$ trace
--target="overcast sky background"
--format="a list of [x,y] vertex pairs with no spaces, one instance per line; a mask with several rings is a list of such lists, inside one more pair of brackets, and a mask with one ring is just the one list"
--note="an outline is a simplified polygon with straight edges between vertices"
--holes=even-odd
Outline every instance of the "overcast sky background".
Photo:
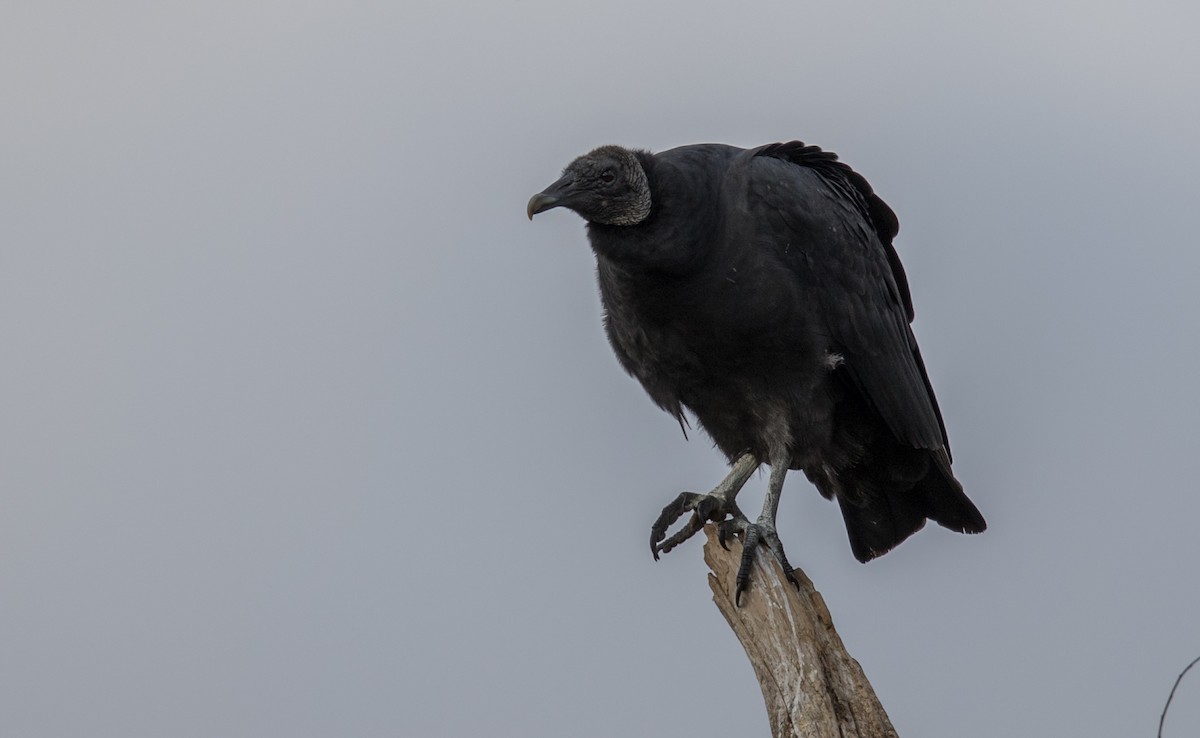
[[[658,149],[711,140],[744,146],[798,138],[840,153],[900,214],[899,248],[914,290],[918,336],[944,411],[960,478],[992,526],[978,538],[930,528],[867,567],[852,559],[837,508],[792,474],[778,518],[790,559],[810,574],[902,736],[1152,735],[1174,677],[1199,652],[1200,262],[1197,233],[1200,109],[1200,10],[1195,3],[707,2],[241,2],[5,3],[0,15],[0,734],[11,736],[683,736],[769,734],[756,680],[738,643],[711,602],[698,540],[653,563],[647,545],[650,522],[679,490],[708,490],[725,470],[705,437],[688,441],[619,368],[605,341],[582,221],[564,210],[526,221],[524,204],[573,157],[605,142]],[[1182,683],[1166,727],[1169,738],[1200,735],[1200,675]],[[766,477],[747,487],[744,508],[757,508]]]

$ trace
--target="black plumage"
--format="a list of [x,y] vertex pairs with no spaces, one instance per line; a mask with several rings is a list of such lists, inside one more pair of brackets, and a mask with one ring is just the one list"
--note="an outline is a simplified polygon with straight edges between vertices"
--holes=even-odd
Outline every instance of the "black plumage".
[[[596,260],[607,335],[622,366],[641,383],[655,403],[682,422],[689,410],[733,465],[730,477],[709,495],[681,495],[655,524],[651,548],[666,551],[696,531],[706,518],[729,520],[740,533],[764,540],[784,559],[774,528],[775,509],[786,469],[801,469],[823,495],[840,503],[854,555],[863,562],[889,551],[931,519],[952,530],[977,533],[987,526],[954,477],[945,427],[912,330],[913,307],[905,274],[892,243],[899,226],[894,214],[862,177],[830,153],[796,141],[748,149],[715,144],[685,146],[656,154],[604,146],[570,163],[561,179],[529,201],[529,216],[553,207],[568,207],[584,217]],[[773,468],[763,515],[752,524],[739,512],[733,498],[752,471],[764,462]],[[688,511],[694,512],[684,530],[664,542],[666,526]]]

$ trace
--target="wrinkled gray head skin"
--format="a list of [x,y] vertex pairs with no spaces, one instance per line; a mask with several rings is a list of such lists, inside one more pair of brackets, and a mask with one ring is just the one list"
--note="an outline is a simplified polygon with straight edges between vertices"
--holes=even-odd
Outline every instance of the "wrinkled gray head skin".
[[635,225],[645,220],[651,209],[651,196],[647,175],[635,153],[623,147],[610,145],[600,147],[576,159],[567,166],[560,179],[530,199],[526,210],[530,220],[536,214],[555,207],[565,207],[574,211],[590,223],[623,226]]

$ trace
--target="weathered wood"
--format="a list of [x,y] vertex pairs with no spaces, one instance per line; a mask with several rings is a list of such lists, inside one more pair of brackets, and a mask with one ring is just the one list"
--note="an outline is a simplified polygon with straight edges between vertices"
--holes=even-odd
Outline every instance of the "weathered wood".
[[735,579],[743,548],[738,540],[728,541],[729,551],[722,550],[713,525],[706,525],[705,559],[711,569],[709,580],[715,602],[744,647],[760,682],[774,738],[897,738],[897,734],[858,663],[846,651],[823,600],[803,571],[794,570],[801,587],[799,591],[788,582],[777,560],[763,547],[756,552],[750,587],[743,595],[741,608],[734,605]]

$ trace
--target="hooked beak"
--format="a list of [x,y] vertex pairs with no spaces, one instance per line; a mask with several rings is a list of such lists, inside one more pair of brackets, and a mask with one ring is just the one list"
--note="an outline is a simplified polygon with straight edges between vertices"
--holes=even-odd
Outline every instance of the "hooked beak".
[[527,203],[527,215],[530,220],[537,214],[564,204],[566,198],[574,183],[574,178],[570,175],[566,175],[539,193],[534,195]]

